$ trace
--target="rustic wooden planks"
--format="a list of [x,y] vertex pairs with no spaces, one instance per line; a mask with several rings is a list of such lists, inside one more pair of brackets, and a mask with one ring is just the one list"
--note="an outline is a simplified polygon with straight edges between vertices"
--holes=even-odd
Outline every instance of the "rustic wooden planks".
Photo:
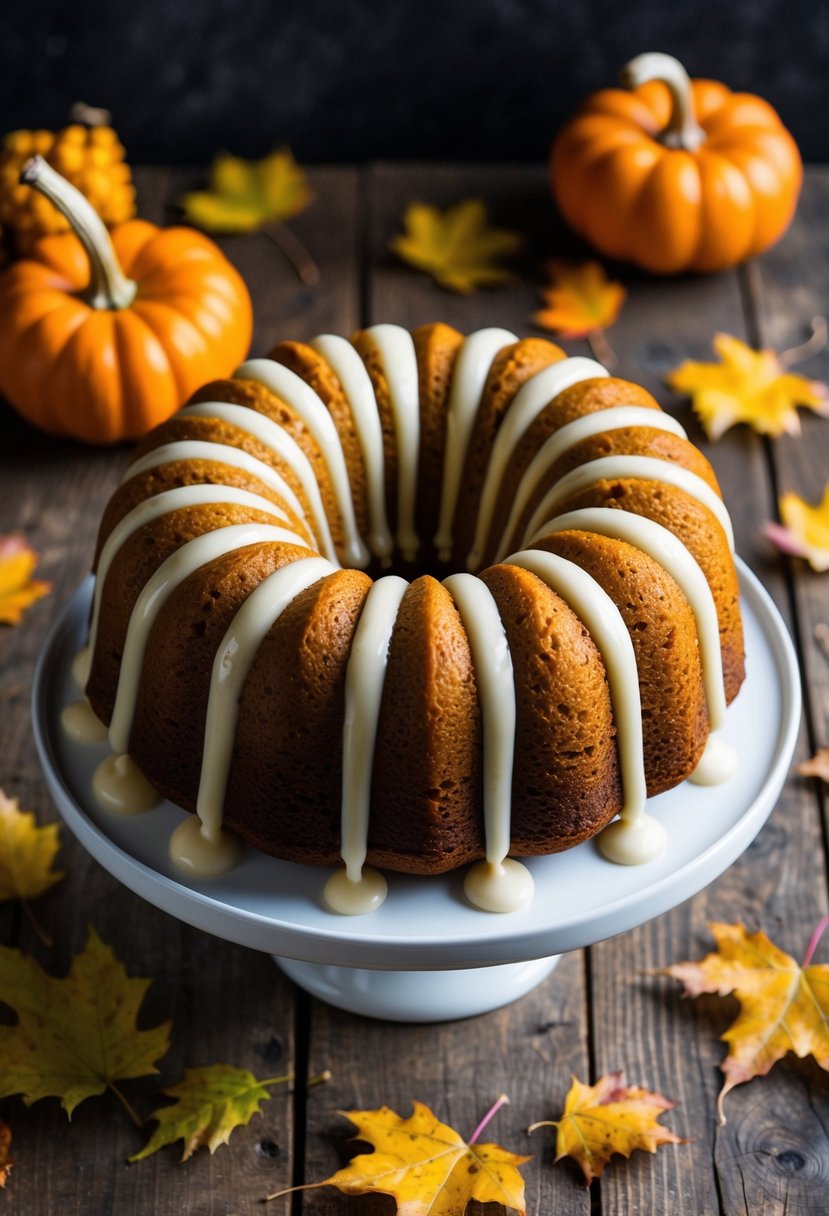
[[[785,947],[802,954],[812,926],[826,908],[826,857],[817,790],[794,778],[758,841],[728,873],[695,899],[641,929],[567,957],[540,988],[513,1006],[476,1019],[429,1027],[377,1023],[339,1012],[294,991],[268,958],[196,932],[148,906],[112,880],[64,833],[65,882],[38,903],[38,914],[59,942],[50,952],[39,945],[15,909],[2,909],[1,941],[31,950],[50,969],[65,968],[92,922],[134,974],[154,976],[142,1024],[174,1018],[173,1048],[162,1064],[161,1084],[175,1082],[186,1067],[225,1059],[265,1077],[296,1069],[297,1093],[276,1089],[264,1112],[212,1158],[202,1151],[181,1168],[172,1148],[134,1167],[123,1164],[144,1140],[109,1097],[80,1106],[69,1129],[56,1102],[0,1104],[14,1131],[18,1168],[2,1198],[11,1213],[221,1213],[253,1211],[266,1192],[328,1176],[347,1156],[348,1125],[335,1111],[388,1104],[404,1114],[415,1097],[467,1134],[501,1091],[512,1099],[486,1133],[514,1151],[536,1154],[526,1169],[529,1213],[622,1216],[630,1212],[819,1216],[829,1193],[829,1082],[812,1063],[789,1064],[728,1096],[726,1128],[715,1124],[714,1105],[724,1047],[717,1039],[735,1010],[727,1001],[681,1001],[676,984],[644,973],[677,958],[700,956],[710,948],[709,919],[761,924]],[[304,288],[267,235],[228,241],[225,246],[251,286],[258,319],[253,352],[262,355],[276,338],[349,330],[381,319],[411,326],[441,318],[466,332],[491,323],[532,332],[536,266],[550,253],[584,254],[552,216],[543,169],[519,167],[379,166],[365,171],[320,168],[311,174],[318,201],[291,225],[322,267],[320,287]],[[0,414],[2,453],[0,532],[22,527],[42,556],[40,573],[55,583],[54,595],[34,608],[23,630],[0,630],[0,773],[6,789],[47,819],[52,815],[31,742],[27,705],[32,668],[50,620],[87,568],[100,511],[126,460],[126,449],[98,452],[41,437],[5,412]],[[700,438],[687,409],[663,388],[663,374],[685,356],[705,357],[716,328],[783,347],[795,343],[811,314],[827,310],[829,174],[813,170],[793,232],[751,272],[661,283],[624,271],[631,295],[611,336],[620,372],[647,385]],[[829,423],[806,420],[805,438],[766,445],[739,431],[708,447],[735,519],[739,550],[802,635],[812,743],[829,743],[829,664],[813,640],[814,625],[829,618],[825,583],[796,564],[784,569],[759,535],[759,522],[772,514],[775,481],[818,499],[829,471]],[[586,1193],[568,1166],[552,1167],[551,1133],[523,1134],[529,1121],[558,1116],[572,1071],[585,1079],[616,1068],[682,1103],[665,1121],[693,1143],[611,1165],[601,1183]],[[485,197],[497,223],[529,234],[516,283],[502,291],[452,297],[397,262],[386,249],[407,203],[415,198],[443,205],[471,196]],[[139,176],[144,215],[170,221],[175,201],[199,176],[187,171],[145,170]],[[327,1189],[275,1201],[266,1211],[317,1216],[387,1210],[390,1205],[350,1199]],[[150,1079],[130,1085],[130,1095],[144,1114],[156,1104],[156,1084]],[[305,1092],[301,1081],[329,1067],[333,1081]],[[827,355],[803,370],[827,376]]]

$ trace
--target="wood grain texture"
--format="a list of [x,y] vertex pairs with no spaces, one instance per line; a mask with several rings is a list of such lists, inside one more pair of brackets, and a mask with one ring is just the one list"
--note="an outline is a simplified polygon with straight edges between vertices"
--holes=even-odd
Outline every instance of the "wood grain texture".
[[[0,1115],[12,1124],[17,1165],[2,1200],[14,1216],[53,1213],[252,1213],[267,1192],[326,1177],[346,1159],[349,1128],[337,1110],[388,1105],[405,1115],[415,1097],[467,1135],[502,1090],[511,1098],[486,1133],[509,1149],[535,1154],[526,1168],[528,1212],[536,1216],[671,1212],[671,1216],[820,1216],[829,1192],[829,1079],[813,1063],[790,1061],[728,1095],[724,1129],[714,1121],[723,1032],[737,1009],[731,1000],[682,1000],[677,983],[647,973],[673,960],[700,957],[712,947],[707,924],[712,918],[763,926],[779,944],[800,956],[816,919],[826,910],[826,854],[818,791],[810,783],[792,778],[766,827],[742,859],[704,893],[647,926],[565,958],[544,984],[513,1006],[474,1019],[429,1027],[376,1023],[334,1010],[295,991],[267,957],[208,937],[151,908],[111,879],[64,833],[60,860],[68,878],[36,904],[39,918],[57,941],[52,951],[38,944],[16,907],[0,907],[0,940],[31,951],[56,974],[65,970],[92,923],[134,974],[154,977],[140,1024],[174,1018],[173,1046],[158,1078],[129,1083],[129,1094],[143,1115],[158,1105],[157,1086],[176,1082],[186,1067],[225,1060],[265,1077],[295,1068],[301,1077],[295,1094],[279,1088],[261,1114],[212,1157],[202,1151],[181,1167],[174,1147],[130,1168],[124,1162],[144,1141],[108,1095],[81,1105],[70,1126],[52,1099],[26,1110],[18,1099],[0,1102]],[[564,233],[550,206],[543,167],[378,166],[364,171],[321,168],[310,173],[317,202],[291,224],[321,266],[322,285],[305,289],[268,236],[228,240],[224,246],[251,286],[257,318],[253,354],[264,354],[278,338],[341,332],[379,320],[410,326],[442,318],[465,332],[492,324],[531,334],[542,259],[553,254],[582,258],[585,248]],[[55,613],[87,570],[101,509],[127,462],[127,448],[96,451],[40,435],[0,406],[0,532],[21,528],[41,555],[39,576],[53,580],[53,594],[33,607],[21,629],[0,631],[0,784],[46,821],[54,817],[34,753],[28,705],[33,665]],[[619,373],[646,385],[702,441],[688,406],[664,389],[664,374],[685,357],[707,358],[715,329],[782,346],[794,344],[812,313],[825,312],[829,251],[829,173],[810,172],[799,217],[788,237],[752,273],[660,282],[617,268],[631,295],[610,337]],[[760,535],[760,523],[773,512],[776,482],[818,499],[829,470],[829,422],[805,419],[804,438],[765,445],[741,427],[707,449],[726,493],[740,551],[802,638],[811,741],[803,730],[798,755],[829,738],[829,663],[812,640],[815,623],[829,619],[826,583],[798,563],[782,564]],[[552,1133],[524,1134],[530,1121],[559,1117],[572,1072],[586,1080],[618,1068],[681,1103],[664,1121],[692,1143],[615,1161],[589,1193],[568,1164],[553,1166]],[[496,223],[528,234],[512,286],[463,298],[445,293],[387,252],[407,203],[416,198],[443,206],[465,197],[484,197]],[[144,215],[171,222],[179,195],[202,179],[191,170],[142,170],[138,178]],[[324,1188],[270,1204],[274,1216],[388,1212],[388,1202],[352,1200]],[[301,1082],[328,1067],[333,1081],[305,1092]],[[827,377],[829,355],[803,369]],[[568,354],[586,353],[585,344],[569,343]]]

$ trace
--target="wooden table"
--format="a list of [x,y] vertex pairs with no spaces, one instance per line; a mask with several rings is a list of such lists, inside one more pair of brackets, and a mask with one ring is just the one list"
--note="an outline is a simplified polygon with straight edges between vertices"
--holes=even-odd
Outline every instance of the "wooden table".
[[[127,1084],[134,1105],[145,1115],[155,1107],[158,1085],[176,1083],[186,1067],[226,1061],[265,1077],[293,1070],[296,1087],[277,1087],[262,1113],[211,1158],[204,1149],[183,1166],[172,1148],[134,1166],[125,1161],[145,1141],[110,1094],[81,1104],[70,1125],[53,1098],[26,1109],[18,1098],[0,1103],[0,1115],[12,1125],[16,1166],[0,1205],[20,1216],[253,1212],[260,1197],[283,1186],[325,1178],[344,1160],[348,1126],[336,1111],[388,1105],[404,1114],[418,1098],[466,1135],[503,1090],[512,1100],[491,1125],[492,1139],[535,1158],[526,1168],[528,1212],[545,1215],[824,1214],[829,1210],[829,1076],[812,1063],[791,1060],[728,1096],[726,1127],[714,1118],[722,1034],[737,1006],[718,999],[682,1000],[675,982],[648,976],[650,968],[708,952],[711,919],[761,926],[796,956],[802,956],[816,920],[827,911],[826,789],[792,776],[768,824],[739,862],[698,897],[638,930],[566,957],[543,985],[509,1008],[473,1020],[428,1027],[379,1023],[338,1012],[296,990],[267,957],[192,930],[144,903],[101,870],[63,830],[61,860],[67,878],[36,904],[39,917],[56,938],[53,950],[44,949],[15,905],[0,907],[1,941],[31,952],[53,973],[63,973],[93,925],[135,975],[154,977],[140,1024],[174,1019],[172,1046],[158,1077]],[[382,167],[313,170],[316,203],[292,225],[320,263],[321,286],[302,288],[273,243],[262,234],[225,243],[252,288],[257,318],[254,353],[264,353],[277,338],[349,331],[377,319],[413,326],[439,317],[466,331],[494,323],[529,333],[541,258],[554,253],[585,254],[556,226],[541,167]],[[21,628],[0,630],[0,785],[47,821],[55,818],[35,756],[29,717],[31,674],[50,622],[89,567],[99,515],[127,460],[127,448],[98,451],[41,436],[5,411],[0,416],[0,532],[22,529],[41,555],[39,574],[53,581],[53,595],[33,608]],[[718,329],[782,349],[798,343],[811,317],[829,309],[829,170],[810,170],[797,220],[786,238],[757,264],[730,274],[659,282],[625,271],[630,295],[611,336],[621,374],[646,384],[702,440],[688,408],[663,387],[664,374],[686,356],[709,358],[711,337]],[[829,740],[829,656],[816,641],[815,626],[829,619],[829,577],[777,558],[759,532],[781,489],[791,487],[817,502],[829,473],[829,422],[804,416],[802,438],[764,442],[742,427],[706,449],[724,486],[741,553],[774,598],[797,640],[804,675],[805,711],[797,759]],[[531,1121],[559,1117],[571,1072],[586,1080],[616,1069],[680,1102],[665,1121],[691,1143],[615,1162],[588,1192],[568,1164],[554,1166],[551,1139],[523,1131]],[[512,287],[467,298],[446,294],[393,259],[386,248],[410,199],[446,204],[471,194],[486,198],[500,223],[530,236],[520,276]],[[198,178],[194,173],[145,170],[139,174],[141,213],[169,221],[171,203]],[[273,1216],[388,1210],[326,1189],[273,1202]],[[829,380],[829,351],[805,365],[804,372]],[[332,1082],[306,1090],[302,1079],[328,1068]]]

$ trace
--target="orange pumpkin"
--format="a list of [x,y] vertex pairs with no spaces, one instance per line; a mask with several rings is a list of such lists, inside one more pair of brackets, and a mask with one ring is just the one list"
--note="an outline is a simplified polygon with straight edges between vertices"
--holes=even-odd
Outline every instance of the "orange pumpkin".
[[690,80],[681,64],[666,54],[648,53],[633,59],[621,73],[628,90],[607,88],[592,95],[559,134],[552,149],[551,166],[553,192],[567,222],[607,256],[634,262],[652,272],[712,271],[732,266],[765,250],[783,234],[793,216],[802,181],[802,165],[797,146],[770,105],[754,95],[732,92],[723,84],[708,80]]
[[175,412],[202,383],[226,376],[247,355],[252,333],[252,304],[243,280],[212,241],[196,231],[182,227],[161,229],[142,220],[129,220],[108,231],[86,199],[38,156],[25,166],[22,178],[43,192],[68,217],[75,234],[47,236],[37,243],[32,258],[15,262],[0,275],[0,391],[23,416],[46,431],[100,444],[139,437]]

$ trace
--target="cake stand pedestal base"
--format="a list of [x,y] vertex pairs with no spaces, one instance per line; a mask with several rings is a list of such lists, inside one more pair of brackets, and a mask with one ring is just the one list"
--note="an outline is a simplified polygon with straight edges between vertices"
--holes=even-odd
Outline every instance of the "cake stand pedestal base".
[[304,962],[274,957],[276,963],[285,974],[310,994],[338,1008],[365,1016],[392,1021],[422,1023],[447,1021],[479,1015],[506,1005],[521,997],[539,984],[551,973],[560,956],[487,967],[456,970],[407,971],[383,971]]

